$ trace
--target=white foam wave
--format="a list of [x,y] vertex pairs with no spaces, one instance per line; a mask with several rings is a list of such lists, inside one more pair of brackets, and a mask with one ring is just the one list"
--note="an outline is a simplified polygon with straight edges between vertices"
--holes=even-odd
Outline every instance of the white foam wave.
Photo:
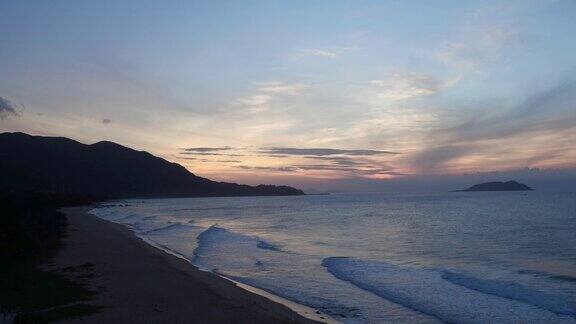
[[560,315],[576,315],[576,311],[569,297],[559,294],[552,294],[527,288],[518,284],[504,281],[494,280],[487,280],[456,272],[445,270],[442,273],[442,278],[461,286],[478,291],[485,294],[489,294],[530,304],[550,311]]
[[209,270],[239,282],[250,285],[290,300],[318,309],[327,314],[343,316],[349,318],[357,317],[359,312],[357,308],[343,305],[333,298],[318,293],[319,288],[330,285],[322,280],[331,279],[328,273],[324,278],[307,278],[305,274],[290,273],[290,269],[295,265],[314,267],[318,266],[319,262],[298,254],[281,250],[277,245],[266,241],[258,237],[236,233],[216,226],[212,226],[198,235],[198,246],[194,252],[192,263],[203,269]]
[[[472,323],[517,323],[521,322],[570,323],[576,323],[574,316],[559,314],[547,309],[543,309],[541,305],[535,306],[520,299],[519,294],[527,294],[521,299],[528,299],[538,302],[544,297],[533,291],[528,294],[526,288],[520,289],[516,286],[512,289],[508,286],[476,279],[467,281],[465,285],[461,284],[471,277],[451,276],[452,281],[446,279],[446,272],[434,269],[414,268],[399,266],[385,262],[367,261],[350,258],[332,257],[323,260],[323,264],[329,272],[339,279],[350,282],[358,287],[371,292],[379,296],[418,311],[435,317],[445,322]],[[479,289],[472,289],[466,286],[473,286]],[[510,295],[517,298],[509,299]],[[456,285],[453,281],[459,281]]]

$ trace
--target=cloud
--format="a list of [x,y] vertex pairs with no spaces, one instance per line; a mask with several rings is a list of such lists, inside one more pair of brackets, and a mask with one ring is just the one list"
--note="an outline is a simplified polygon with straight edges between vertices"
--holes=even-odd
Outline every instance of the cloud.
[[245,156],[247,155],[231,153],[225,153],[205,152],[182,152],[179,154],[187,155],[206,156],[217,156],[236,157],[240,157]]
[[270,148],[263,148],[259,151],[262,153],[269,154],[292,155],[301,156],[311,155],[309,156],[320,156],[341,155],[364,156],[376,155],[391,154],[400,154],[396,152],[376,150],[370,150],[366,149],[356,150],[332,149],[328,148],[301,148],[279,147],[274,147]]
[[229,146],[225,146],[223,147],[197,147],[187,148],[183,148],[182,151],[187,152],[209,152],[228,151],[235,149]]
[[358,170],[357,172],[362,175],[379,175],[398,176],[408,176],[411,174],[384,169],[369,169],[367,170]]
[[368,81],[371,89],[379,99],[386,101],[395,101],[434,95],[439,93],[443,90],[455,84],[459,80],[443,81],[429,74],[410,72],[403,72],[397,71],[392,73],[384,79]]
[[108,124],[112,123],[112,120],[107,118],[103,119],[101,121],[102,124]]
[[335,50],[314,49],[303,49],[299,51],[300,56],[312,56],[332,59],[337,58],[341,55],[339,52]]
[[[380,157],[400,154],[395,152],[379,150],[360,149],[356,150],[321,148],[294,148],[288,147],[256,148],[251,149],[241,148],[245,155],[226,153],[230,150],[240,150],[230,146],[222,147],[197,147],[184,149],[180,154],[206,156],[244,156],[251,157],[251,160],[265,158],[274,158],[285,161],[286,165],[275,166],[257,165],[231,165],[230,168],[245,170],[278,172],[285,173],[299,173],[308,171],[311,176],[317,175],[325,177],[329,175],[339,177],[366,177],[398,175],[404,175],[382,161]],[[183,159],[196,160],[200,162],[219,163],[241,163],[245,161],[233,159],[218,160],[184,157]],[[318,163],[306,163],[306,160],[312,160]]]
[[310,88],[309,86],[297,83],[288,83],[276,81],[264,82],[258,83],[258,87],[256,88],[255,93],[235,100],[233,103],[235,106],[239,106],[246,109],[247,112],[254,113],[260,113],[269,110],[272,103],[275,100],[281,99],[283,97],[293,97],[301,94]]
[[[576,128],[576,112],[576,79],[568,79],[559,82],[546,90],[532,94],[521,103],[510,109],[498,114],[486,114],[479,116],[474,116],[453,127],[437,131],[439,135],[449,136],[452,140],[463,141],[470,141],[505,138],[527,133],[560,131],[566,129]],[[490,107],[490,111],[503,111],[494,107]]]
[[321,161],[328,162],[331,164],[305,164],[297,165],[295,166],[303,170],[322,170],[339,171],[362,176],[363,175],[405,175],[402,173],[396,172],[393,167],[386,165],[380,160],[369,159],[363,156],[305,156],[306,158]]
[[499,164],[501,169],[504,163],[516,164],[523,163],[530,167],[539,162],[555,159],[559,161],[570,157],[567,153],[571,146],[570,142],[576,139],[576,79],[563,80],[544,90],[534,93],[518,104],[508,109],[501,107],[489,107],[474,115],[469,115],[453,126],[430,130],[427,135],[430,146],[412,157],[412,165],[420,171],[438,171],[457,159],[467,159],[467,165],[490,164]]
[[440,167],[444,166],[444,164],[452,160],[460,157],[471,152],[474,147],[463,145],[461,146],[442,146],[426,149],[419,153],[414,157],[413,164],[419,171],[434,172]]
[[265,82],[263,83],[259,83],[259,87],[257,90],[261,92],[271,93],[275,94],[279,94],[295,96],[300,94],[311,87],[303,84],[294,83],[274,82]]
[[208,156],[215,156],[236,157],[241,157],[246,155],[243,154],[233,153],[239,151],[244,150],[244,148],[240,148],[228,146],[224,146],[220,147],[202,147],[180,148],[180,154],[185,155]]
[[237,99],[237,103],[242,106],[247,107],[247,110],[252,113],[262,112],[269,109],[268,105],[273,98],[271,95],[263,94],[255,94],[243,98]]
[[4,119],[10,116],[19,116],[19,113],[13,103],[9,100],[5,98],[1,97],[0,98],[0,119]]
[[177,156],[177,158],[184,160],[194,160],[202,162],[213,163],[239,163],[242,161],[238,160],[213,160],[205,158],[187,157],[181,157]]
[[306,158],[311,159],[330,162],[330,163],[343,166],[352,166],[363,165],[367,162],[363,161],[358,161],[356,157],[338,156],[305,156]]
[[297,165],[292,165],[275,167],[261,166],[253,166],[243,165],[233,166],[236,168],[246,170],[253,170],[277,172],[289,173],[293,173],[301,171],[333,171],[351,176],[371,176],[384,175],[403,176],[405,174],[394,171],[390,168],[384,167],[356,168],[338,166],[321,164],[301,164]]
[[461,13],[461,23],[454,25],[454,33],[451,39],[444,41],[435,51],[436,59],[447,66],[454,68],[461,73],[478,72],[485,72],[507,56],[511,51],[521,49],[523,54],[528,51],[537,36],[528,26],[526,18],[550,9],[549,5],[557,0],[550,1],[495,1],[472,7],[470,11]]
[[308,57],[312,57],[328,59],[335,59],[339,58],[346,53],[347,53],[356,49],[355,47],[333,47],[331,48],[307,48],[298,50],[294,56],[297,59],[302,59]]
[[266,171],[285,172],[294,172],[298,170],[298,168],[289,166],[277,167],[254,166],[253,166],[239,165],[233,167],[246,170],[262,170]]
[[509,25],[501,24],[481,24],[477,25],[470,25],[463,29],[460,40],[454,40],[443,43],[437,53],[437,58],[446,65],[454,67],[463,71],[480,71],[482,68],[499,60],[505,51],[512,48],[525,46],[528,42],[528,38],[515,28]]

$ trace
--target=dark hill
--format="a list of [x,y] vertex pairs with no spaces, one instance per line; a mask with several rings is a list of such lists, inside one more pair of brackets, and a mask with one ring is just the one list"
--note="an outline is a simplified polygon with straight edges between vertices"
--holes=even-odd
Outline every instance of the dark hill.
[[464,190],[458,190],[461,191],[529,191],[533,189],[524,184],[519,183],[515,181],[508,181],[506,182],[490,182],[474,185]]
[[2,133],[0,137],[0,191],[9,192],[37,192],[93,196],[111,198],[148,197],[236,196],[275,195],[303,195],[302,191],[291,187],[266,185],[252,186],[213,181],[195,175],[180,165],[172,163],[143,151],[137,151],[112,142],[105,141],[87,145],[66,138],[33,136],[21,133]]

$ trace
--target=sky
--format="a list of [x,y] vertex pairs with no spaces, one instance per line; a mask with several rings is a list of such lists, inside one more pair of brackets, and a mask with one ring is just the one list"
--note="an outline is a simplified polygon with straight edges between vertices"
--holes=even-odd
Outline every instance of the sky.
[[0,131],[19,131],[37,135],[64,136],[86,143],[110,140],[182,164],[195,174],[217,180],[250,183],[288,184],[314,190],[356,190],[403,186],[409,182],[436,181],[471,175],[474,180],[539,175],[541,179],[576,179],[576,2],[572,0],[442,1],[295,0],[287,1],[43,1],[23,0],[0,2]]

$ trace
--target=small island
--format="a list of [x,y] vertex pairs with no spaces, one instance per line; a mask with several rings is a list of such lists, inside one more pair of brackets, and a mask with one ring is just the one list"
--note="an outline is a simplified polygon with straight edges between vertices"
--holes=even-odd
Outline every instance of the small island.
[[475,185],[463,190],[456,190],[456,192],[466,192],[487,191],[530,191],[534,190],[534,189],[524,184],[519,183],[515,181],[509,181],[505,182],[488,182]]

